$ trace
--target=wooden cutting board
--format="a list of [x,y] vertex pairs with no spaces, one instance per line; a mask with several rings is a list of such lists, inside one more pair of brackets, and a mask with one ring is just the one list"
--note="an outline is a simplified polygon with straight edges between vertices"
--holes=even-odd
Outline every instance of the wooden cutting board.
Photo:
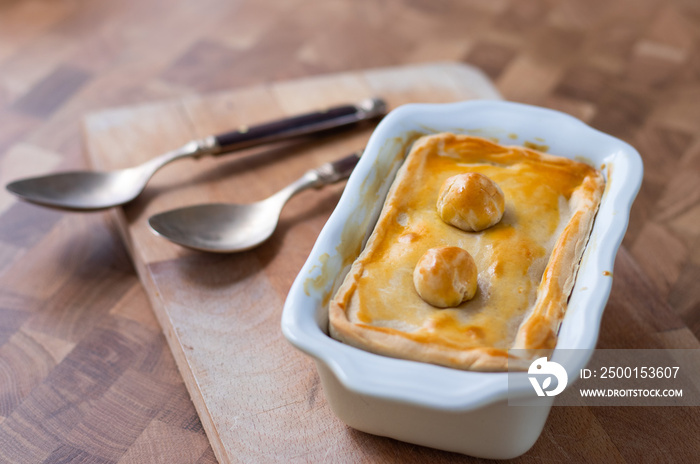
[[[306,170],[363,148],[375,125],[367,124],[355,129],[241,152],[217,159],[181,160],[160,170],[139,199],[114,214],[214,450],[219,461],[320,461],[329,456],[359,459],[371,457],[372,447],[363,446],[364,435],[350,430],[334,416],[324,401],[314,363],[285,342],[280,331],[280,318],[285,295],[342,192],[343,184],[303,193],[292,199],[284,210],[277,231],[269,241],[253,251],[230,255],[216,255],[186,250],[152,234],[147,225],[148,216],[171,208],[207,202],[250,202],[262,199],[301,176]],[[448,102],[479,98],[500,98],[496,90],[480,72],[463,64],[444,63],[337,74],[258,86],[204,96],[196,96],[144,106],[110,110],[90,115],[84,120],[86,151],[94,169],[109,170],[136,165],[190,140],[226,130],[373,96],[383,97],[391,108],[410,102]],[[398,450],[411,451],[410,446],[391,441]]]

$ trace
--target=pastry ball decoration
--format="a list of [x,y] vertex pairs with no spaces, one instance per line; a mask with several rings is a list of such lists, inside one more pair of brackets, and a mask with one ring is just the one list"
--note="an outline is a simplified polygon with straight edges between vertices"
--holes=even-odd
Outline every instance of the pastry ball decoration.
[[413,276],[414,285],[421,298],[426,302],[434,306],[441,308],[453,307],[474,297],[477,289],[477,268],[473,258],[467,250],[457,247],[445,247],[430,248],[419,260],[414,269]]
[[440,190],[437,203],[437,211],[443,221],[465,231],[472,232],[477,232],[497,224],[503,216],[505,205],[504,194],[498,185],[485,175],[471,172],[453,176],[445,180]]

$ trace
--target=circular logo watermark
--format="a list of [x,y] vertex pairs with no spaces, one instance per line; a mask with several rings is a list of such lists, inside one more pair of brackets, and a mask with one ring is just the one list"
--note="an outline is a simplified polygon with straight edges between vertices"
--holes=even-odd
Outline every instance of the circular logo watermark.
[[[568,376],[566,370],[559,363],[552,361],[548,361],[546,357],[537,358],[529,367],[528,372],[528,378],[538,396],[555,396],[564,391],[568,381]],[[552,378],[556,378],[556,385],[552,388]],[[542,381],[540,384],[540,378]]]

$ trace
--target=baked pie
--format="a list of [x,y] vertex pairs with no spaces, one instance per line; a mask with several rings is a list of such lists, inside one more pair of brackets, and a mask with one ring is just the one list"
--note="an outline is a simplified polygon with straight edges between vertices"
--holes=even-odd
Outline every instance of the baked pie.
[[[522,147],[507,147],[479,137],[443,133],[419,138],[413,145],[389,191],[375,229],[329,305],[330,335],[344,343],[379,354],[469,370],[492,371],[507,370],[509,363],[534,359],[554,348],[576,274],[606,182],[600,172],[584,163]],[[508,349],[524,349],[528,356],[515,358]]]

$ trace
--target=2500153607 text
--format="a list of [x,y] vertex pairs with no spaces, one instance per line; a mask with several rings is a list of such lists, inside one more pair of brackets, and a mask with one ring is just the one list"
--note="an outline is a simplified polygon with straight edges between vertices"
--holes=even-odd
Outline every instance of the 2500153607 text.
[[[677,378],[680,367],[676,366],[670,367],[652,367],[644,366],[640,367],[602,366],[600,370],[599,378],[604,379],[619,379],[623,378],[628,379],[632,378],[641,379],[673,379]],[[580,374],[581,378],[589,378],[598,374],[595,370],[585,369],[581,369]]]

